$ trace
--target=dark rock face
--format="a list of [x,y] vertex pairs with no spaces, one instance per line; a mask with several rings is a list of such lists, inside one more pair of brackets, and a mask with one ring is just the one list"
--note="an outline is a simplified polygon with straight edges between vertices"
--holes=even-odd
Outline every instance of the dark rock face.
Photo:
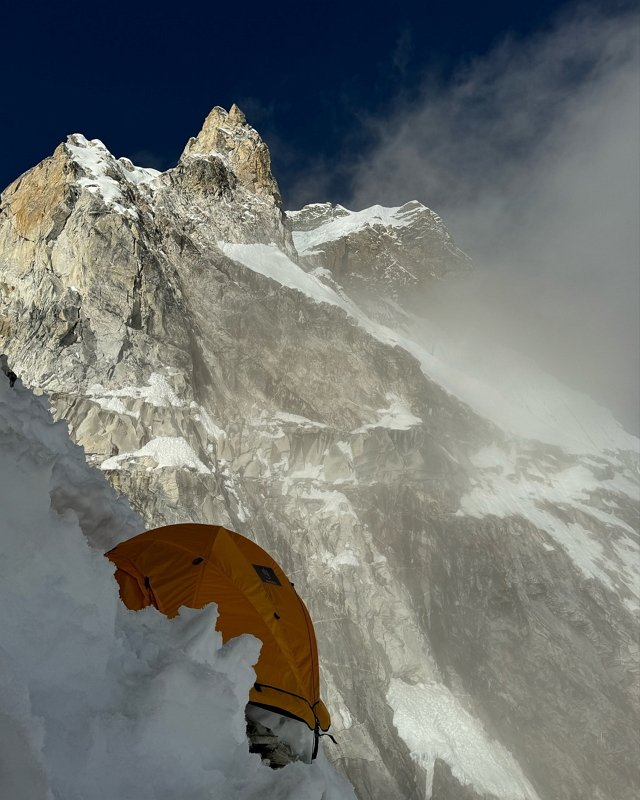
[[[339,744],[324,750],[350,776],[361,800],[478,798],[631,800],[639,789],[637,661],[637,458],[633,439],[613,429],[610,445],[570,450],[548,439],[533,442],[491,422],[430,369],[434,361],[415,342],[368,319],[340,284],[368,289],[371,306],[386,293],[437,279],[469,267],[434,214],[420,205],[372,211],[365,225],[344,209],[318,204],[291,215],[294,234],[323,232],[322,248],[304,252],[301,269],[270,169],[267,149],[238,110],[215,109],[176,167],[161,175],[112,156],[101,143],[76,136],[4,192],[0,217],[0,349],[26,384],[49,391],[57,416],[67,419],[72,436],[151,525],[189,520],[225,524],[253,538],[277,557],[308,603],[318,636],[323,683]],[[332,240],[327,225],[345,233]],[[390,271],[391,256],[403,268]]]

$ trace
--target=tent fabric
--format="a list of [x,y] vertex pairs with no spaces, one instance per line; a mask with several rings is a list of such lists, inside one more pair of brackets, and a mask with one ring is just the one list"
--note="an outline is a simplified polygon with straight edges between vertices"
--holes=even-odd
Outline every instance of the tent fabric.
[[313,730],[317,725],[325,732],[330,726],[330,716],[320,697],[317,646],[313,625],[305,605],[277,562],[253,541],[221,526],[188,523],[167,526],[148,531],[118,545],[105,555],[117,566],[115,576],[120,586],[120,596],[127,607],[136,610],[152,605],[169,617],[175,616],[181,606],[200,608],[212,602],[217,603],[219,612],[217,626],[225,641],[244,633],[251,633],[264,642],[256,669],[256,682],[248,697],[250,702],[302,720]]

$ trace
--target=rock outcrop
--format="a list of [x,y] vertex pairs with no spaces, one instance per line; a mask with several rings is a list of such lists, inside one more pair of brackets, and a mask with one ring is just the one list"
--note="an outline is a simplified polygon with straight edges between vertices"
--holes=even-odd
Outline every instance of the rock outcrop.
[[[509,415],[494,414],[494,396],[404,333],[385,328],[354,303],[349,290],[368,289],[370,306],[384,292],[405,290],[469,267],[433,213],[419,204],[370,211],[367,225],[352,225],[356,214],[325,205],[309,207],[285,220],[265,144],[235,108],[213,111],[174,169],[161,174],[113,157],[101,142],[75,135],[3,193],[0,214],[0,349],[26,384],[49,393],[56,415],[150,525],[189,520],[230,525],[274,553],[307,601],[318,632],[321,665],[338,744],[324,749],[352,779],[362,800],[468,797],[629,800],[638,792],[637,743],[637,441],[620,430],[609,416],[559,387],[555,405],[547,397],[535,409],[535,434],[519,433]],[[349,235],[302,247],[300,237],[347,222]],[[576,434],[569,445],[546,425],[551,417]]]
[[240,184],[253,193],[270,202],[280,205],[281,199],[277,184],[271,172],[270,154],[267,147],[255,129],[248,125],[244,113],[234,104],[229,112],[217,106],[208,115],[198,136],[189,140],[183,153],[182,160],[189,156],[213,156],[226,162],[230,173]]

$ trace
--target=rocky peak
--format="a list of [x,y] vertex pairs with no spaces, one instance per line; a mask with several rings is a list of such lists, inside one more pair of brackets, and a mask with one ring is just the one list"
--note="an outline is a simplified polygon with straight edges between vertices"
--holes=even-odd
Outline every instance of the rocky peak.
[[281,197],[277,184],[271,172],[270,154],[266,145],[256,130],[246,122],[245,114],[234,104],[229,111],[217,106],[209,113],[198,136],[189,140],[181,157],[181,162],[186,158],[194,156],[213,156],[222,157],[237,178],[241,185],[263,198],[272,198],[276,205],[281,206]]
[[63,145],[60,145],[52,155],[13,182],[1,195],[1,220],[13,228],[28,249],[32,249],[32,242],[54,239],[60,223],[65,220],[69,213],[71,186],[74,180],[76,169]]
[[71,134],[63,146],[65,152],[73,164],[77,186],[100,198],[108,208],[130,219],[137,219],[141,193],[149,199],[157,186],[156,180],[162,173],[155,169],[138,167],[125,157],[117,159],[99,139],[88,140],[81,134]]
[[60,234],[73,211],[93,217],[103,213],[119,215],[129,221],[138,220],[140,209],[150,200],[157,185],[155,179],[162,174],[156,170],[137,167],[128,159],[114,157],[99,139],[87,140],[81,133],[69,135],[66,141],[58,146],[52,155],[17,179],[2,193],[2,208],[7,216],[7,224],[34,248],[45,244],[50,248]]
[[388,297],[390,291],[396,297],[408,290],[427,286],[430,280],[437,280],[452,272],[464,272],[470,268],[470,259],[455,244],[446,226],[437,214],[416,200],[399,207],[388,208],[378,205],[359,211],[351,211],[340,205],[322,204],[311,204],[298,211],[286,212],[293,231],[294,243],[303,263],[310,267],[329,269],[337,280],[349,290],[372,292]]
[[291,223],[294,230],[298,232],[314,231],[320,226],[337,219],[341,217],[350,216],[351,212],[339,204],[333,205],[330,203],[315,203],[304,206],[300,211],[288,211],[287,216]]

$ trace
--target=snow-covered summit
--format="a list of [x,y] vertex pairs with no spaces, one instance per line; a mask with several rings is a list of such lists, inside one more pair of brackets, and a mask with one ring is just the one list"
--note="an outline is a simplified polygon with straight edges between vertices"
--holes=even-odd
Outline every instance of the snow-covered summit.
[[137,219],[134,188],[149,189],[153,187],[155,181],[162,173],[156,169],[137,167],[127,158],[116,159],[99,139],[88,140],[81,134],[76,133],[69,136],[64,148],[78,168],[77,185],[100,197],[108,208],[132,219]]
[[367,227],[399,228],[416,224],[420,218],[428,217],[434,227],[438,227],[443,235],[449,235],[441,219],[430,209],[415,200],[398,207],[387,207],[375,205],[360,211],[351,211],[339,204],[334,205],[327,203],[306,205],[300,211],[290,211],[286,214],[292,222],[296,234],[294,238],[300,255],[306,255],[312,252],[316,246],[325,242],[333,241]]
[[307,205],[300,210],[286,212],[292,228],[294,244],[303,262],[310,266],[328,268],[347,289],[381,290],[387,294],[390,288],[394,293],[426,286],[430,280],[442,278],[446,273],[464,271],[470,268],[470,259],[456,247],[450,234],[440,217],[429,208],[415,200],[398,207],[373,206],[360,211],[351,211],[340,205],[332,205],[328,203]]

